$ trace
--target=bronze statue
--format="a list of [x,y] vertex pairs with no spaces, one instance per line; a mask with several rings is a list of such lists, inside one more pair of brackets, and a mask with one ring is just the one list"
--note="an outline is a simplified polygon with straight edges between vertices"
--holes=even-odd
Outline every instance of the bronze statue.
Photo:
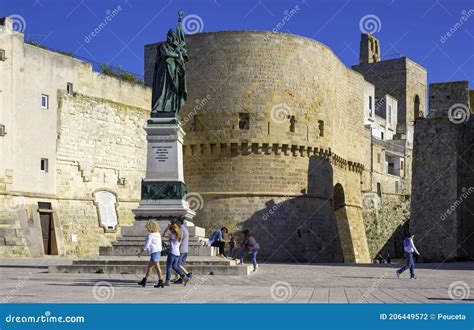
[[176,33],[171,28],[168,32],[166,42],[162,42],[157,48],[157,55],[154,70],[152,94],[152,106],[151,117],[157,117],[161,114],[177,114],[181,108],[185,105],[187,98],[187,93],[185,64],[188,60],[185,40],[181,24],[183,13],[181,10],[178,14],[178,24]]

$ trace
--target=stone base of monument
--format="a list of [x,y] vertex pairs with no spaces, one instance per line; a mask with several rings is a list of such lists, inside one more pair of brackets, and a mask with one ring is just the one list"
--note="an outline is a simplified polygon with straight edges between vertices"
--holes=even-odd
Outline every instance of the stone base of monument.
[[[137,257],[124,257],[111,256],[107,257],[92,257],[87,259],[75,260],[71,264],[65,265],[53,265],[49,266],[49,273],[74,273],[117,274],[134,274],[139,276],[143,276],[149,259],[147,256]],[[252,270],[252,266],[246,265],[237,265],[235,260],[231,260],[217,257],[208,257],[192,256],[188,258],[185,268],[195,275],[230,275],[237,276],[250,274]],[[160,263],[163,273],[166,268],[166,256],[162,256]],[[155,271],[152,276],[152,280],[156,278]]]
[[[146,221],[137,221],[131,226],[125,226],[121,228],[122,236],[109,246],[100,248],[99,257],[92,257],[75,260],[70,264],[49,266],[49,272],[54,273],[88,273],[121,274],[132,274],[143,275],[144,271],[150,257],[144,255],[139,258],[136,256],[143,246],[147,232],[145,228]],[[196,226],[191,222],[185,221],[187,227],[190,235],[189,246],[189,251],[187,260],[186,269],[196,275],[248,275],[253,267],[245,265],[237,265],[236,261],[215,256],[217,255],[217,248],[208,246],[204,228]],[[157,221],[160,228],[162,234],[169,223],[166,221]],[[166,256],[163,256],[160,261],[164,272],[166,265]]]
[[[125,226],[121,228],[122,237],[118,238],[110,247],[101,247],[99,253],[102,256],[136,256],[143,246],[147,232],[145,227],[146,221],[136,221],[133,226]],[[208,241],[205,237],[205,229],[201,227],[195,226],[192,222],[184,221],[187,227],[190,235],[188,256],[217,256],[217,248],[206,245]],[[157,221],[160,228],[160,232],[163,233],[168,225],[168,221]]]

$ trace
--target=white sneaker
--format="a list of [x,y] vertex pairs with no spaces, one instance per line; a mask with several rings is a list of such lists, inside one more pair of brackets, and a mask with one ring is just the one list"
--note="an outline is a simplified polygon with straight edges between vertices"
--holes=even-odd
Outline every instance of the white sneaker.
[[258,269],[258,267],[259,269],[258,264],[256,264],[255,269]]

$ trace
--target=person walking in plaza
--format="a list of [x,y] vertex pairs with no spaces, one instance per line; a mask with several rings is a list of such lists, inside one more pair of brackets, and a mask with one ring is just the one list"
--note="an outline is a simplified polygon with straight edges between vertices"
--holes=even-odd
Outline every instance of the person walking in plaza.
[[219,251],[219,256],[222,257],[227,257],[225,253],[225,243],[229,241],[224,240],[223,233],[227,234],[228,233],[228,229],[226,227],[222,227],[213,232],[209,239],[209,245],[214,247],[218,247]]
[[244,236],[244,238],[241,245],[240,256],[240,264],[244,264],[244,259],[245,253],[246,253],[250,254],[254,273],[258,268],[258,266],[256,258],[258,252],[260,248],[260,246],[257,242],[253,235],[252,235],[248,229],[245,229],[242,233]]
[[181,284],[182,282],[186,286],[189,280],[189,279],[181,269],[178,265],[180,254],[180,244],[182,240],[182,236],[180,228],[175,222],[169,226],[169,251],[167,257],[166,279],[164,285],[169,287],[171,277],[172,269],[179,275],[182,280]]
[[413,253],[417,253],[415,254],[420,255],[413,242],[414,236],[415,235],[412,235],[408,234],[406,238],[404,239],[403,244],[404,248],[404,252],[407,264],[398,270],[396,272],[397,277],[399,278],[400,274],[402,274],[405,270],[409,269],[410,271],[410,279],[416,279],[416,276],[414,270],[415,264],[413,256]]
[[158,274],[159,281],[154,287],[158,288],[159,287],[164,288],[163,277],[159,262],[161,256],[162,246],[162,241],[158,224],[154,221],[150,219],[145,226],[149,234],[146,237],[144,246],[138,254],[139,258],[144,251],[150,255],[150,260],[148,263],[146,272],[145,276],[138,284],[145,287],[148,278],[151,274],[154,267]]
[[[179,219],[176,223],[180,225],[181,236],[182,234],[182,240],[180,246],[180,254],[178,262],[178,267],[183,271],[186,276],[190,279],[192,278],[192,272],[188,272],[184,266],[186,262],[189,248],[189,232],[185,224],[183,219]],[[179,278],[172,283],[176,284],[183,284],[183,278],[181,277]]]

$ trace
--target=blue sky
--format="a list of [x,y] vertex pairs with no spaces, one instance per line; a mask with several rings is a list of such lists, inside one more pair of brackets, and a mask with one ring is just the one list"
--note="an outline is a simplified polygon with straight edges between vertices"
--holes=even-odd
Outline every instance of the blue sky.
[[[163,40],[168,29],[176,26],[178,9],[185,10],[185,16],[192,15],[187,20],[192,23],[194,18],[197,25],[190,24],[190,32],[201,31],[205,32],[228,30],[272,30],[284,19],[285,14],[293,10],[293,14],[279,31],[313,38],[329,46],[348,67],[357,63],[361,20],[367,23],[363,29],[372,30],[381,41],[382,58],[392,58],[403,54],[427,68],[429,82],[468,80],[474,89],[474,0],[374,0],[370,1],[344,0],[299,0],[291,1],[269,0],[72,0],[0,0],[0,16],[19,15],[17,29],[24,29],[27,36],[52,48],[69,51],[82,57],[98,62],[120,67],[143,76],[143,59],[144,45]],[[116,14],[95,37],[87,38],[114,9]]]

